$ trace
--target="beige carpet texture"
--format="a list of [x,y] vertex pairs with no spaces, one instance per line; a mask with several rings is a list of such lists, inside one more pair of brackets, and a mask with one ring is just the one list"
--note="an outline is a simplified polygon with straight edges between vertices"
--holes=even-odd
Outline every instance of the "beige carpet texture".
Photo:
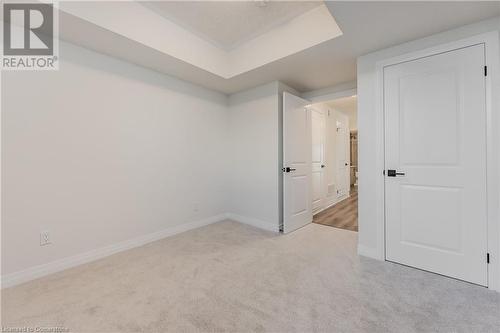
[[279,235],[230,221],[224,221],[168,238],[14,287],[2,290],[2,328],[23,327],[62,327],[71,332],[500,332],[500,294],[478,286],[400,265],[363,258],[357,255],[357,233],[316,224],[311,224],[291,234]]

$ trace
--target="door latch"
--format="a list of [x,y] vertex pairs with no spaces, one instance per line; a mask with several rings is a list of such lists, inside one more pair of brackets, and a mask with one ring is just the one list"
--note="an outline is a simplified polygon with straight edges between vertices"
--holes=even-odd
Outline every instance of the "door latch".
[[388,177],[405,176],[405,173],[403,172],[397,172],[397,171],[392,169],[388,169],[387,171],[387,175]]
[[295,168],[285,167],[281,170],[284,171],[282,172],[289,173],[297,170]]

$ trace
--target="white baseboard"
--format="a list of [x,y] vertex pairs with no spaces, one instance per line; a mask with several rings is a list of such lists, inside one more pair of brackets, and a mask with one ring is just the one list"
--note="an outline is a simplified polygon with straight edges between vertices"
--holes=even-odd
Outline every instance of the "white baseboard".
[[334,202],[326,204],[325,207],[323,207],[317,211],[313,212],[313,216],[322,212],[329,208],[334,206],[341,201],[334,201]]
[[329,202],[324,207],[317,211],[313,212],[313,215],[315,215],[329,208],[334,206],[343,201],[349,198],[350,196],[350,194],[347,195],[338,200],[329,200]]
[[246,224],[262,229],[274,232],[279,232],[279,225],[280,224],[276,223],[267,222],[253,218],[248,217],[232,213],[227,213],[226,216],[227,218],[241,223]]
[[384,260],[384,258],[381,258],[379,253],[380,251],[376,248],[367,247],[361,244],[358,244],[358,255],[362,256],[367,257],[378,260]]
[[66,258],[29,268],[25,270],[1,276],[1,289],[13,286],[38,278],[48,275],[73,267],[103,258],[119,252],[141,246],[145,244],[207,225],[227,219],[227,214],[222,214],[212,217],[168,228],[163,230],[111,245]]

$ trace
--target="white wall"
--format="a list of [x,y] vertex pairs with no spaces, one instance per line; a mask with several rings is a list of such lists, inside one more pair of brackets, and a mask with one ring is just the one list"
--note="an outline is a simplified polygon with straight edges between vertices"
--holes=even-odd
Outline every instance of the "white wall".
[[[383,260],[383,228],[378,227],[383,224],[383,163],[379,157],[384,155],[379,149],[383,141],[383,123],[382,116],[376,112],[377,98],[377,87],[376,66],[377,62],[410,52],[427,48],[491,31],[500,30],[500,17],[428,37],[376,52],[360,57],[357,64],[358,96],[359,162],[359,253]],[[498,106],[498,92],[500,88],[496,83],[492,88],[492,94],[496,97],[495,102]]]
[[[81,48],[61,42],[59,71],[35,72],[2,72],[2,274],[6,275],[162,230],[219,215],[227,212],[228,112],[226,96]],[[39,247],[40,230],[50,230],[52,245]],[[256,166],[277,152],[273,150],[252,160]],[[264,129],[255,124],[253,128],[269,132],[274,124],[264,124]],[[271,211],[264,210],[263,217],[275,218]],[[263,133],[255,132],[256,141]]]
[[[168,230],[180,230],[229,217],[238,221],[278,232],[281,219],[282,195],[281,100],[283,91],[295,91],[277,81],[230,96],[221,94],[66,43],[60,42],[60,70],[53,72],[2,72],[2,208],[2,282],[11,285],[95,258],[146,240],[164,237]],[[40,247],[39,232],[49,230],[52,244]]]
[[333,109],[347,116],[349,121],[349,131],[353,131],[357,130],[357,103],[354,101],[353,107],[348,106],[344,107],[334,107]]
[[357,99],[354,92],[352,95],[345,97],[335,99],[326,103],[329,107],[348,116],[349,120],[349,131],[357,130]]
[[279,116],[278,83],[275,82],[229,96],[229,123],[230,183],[229,210],[232,218],[247,223],[269,230],[278,231],[280,217],[279,204],[280,196],[278,171],[280,167],[280,155],[279,151],[280,136],[279,131],[280,123]]
[[237,93],[229,96],[229,111],[230,173],[229,217],[235,220],[269,230],[278,231],[283,221],[282,211],[283,205],[283,176],[282,172],[283,162],[282,138],[283,104],[283,92],[288,92],[299,95],[297,91],[278,81]]

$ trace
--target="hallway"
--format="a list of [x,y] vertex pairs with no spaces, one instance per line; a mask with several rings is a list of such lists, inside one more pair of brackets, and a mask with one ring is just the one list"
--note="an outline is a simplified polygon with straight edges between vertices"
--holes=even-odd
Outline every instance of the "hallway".
[[358,231],[358,193],[356,187],[351,187],[350,197],[317,214],[313,218],[313,223],[315,223],[353,231]]

